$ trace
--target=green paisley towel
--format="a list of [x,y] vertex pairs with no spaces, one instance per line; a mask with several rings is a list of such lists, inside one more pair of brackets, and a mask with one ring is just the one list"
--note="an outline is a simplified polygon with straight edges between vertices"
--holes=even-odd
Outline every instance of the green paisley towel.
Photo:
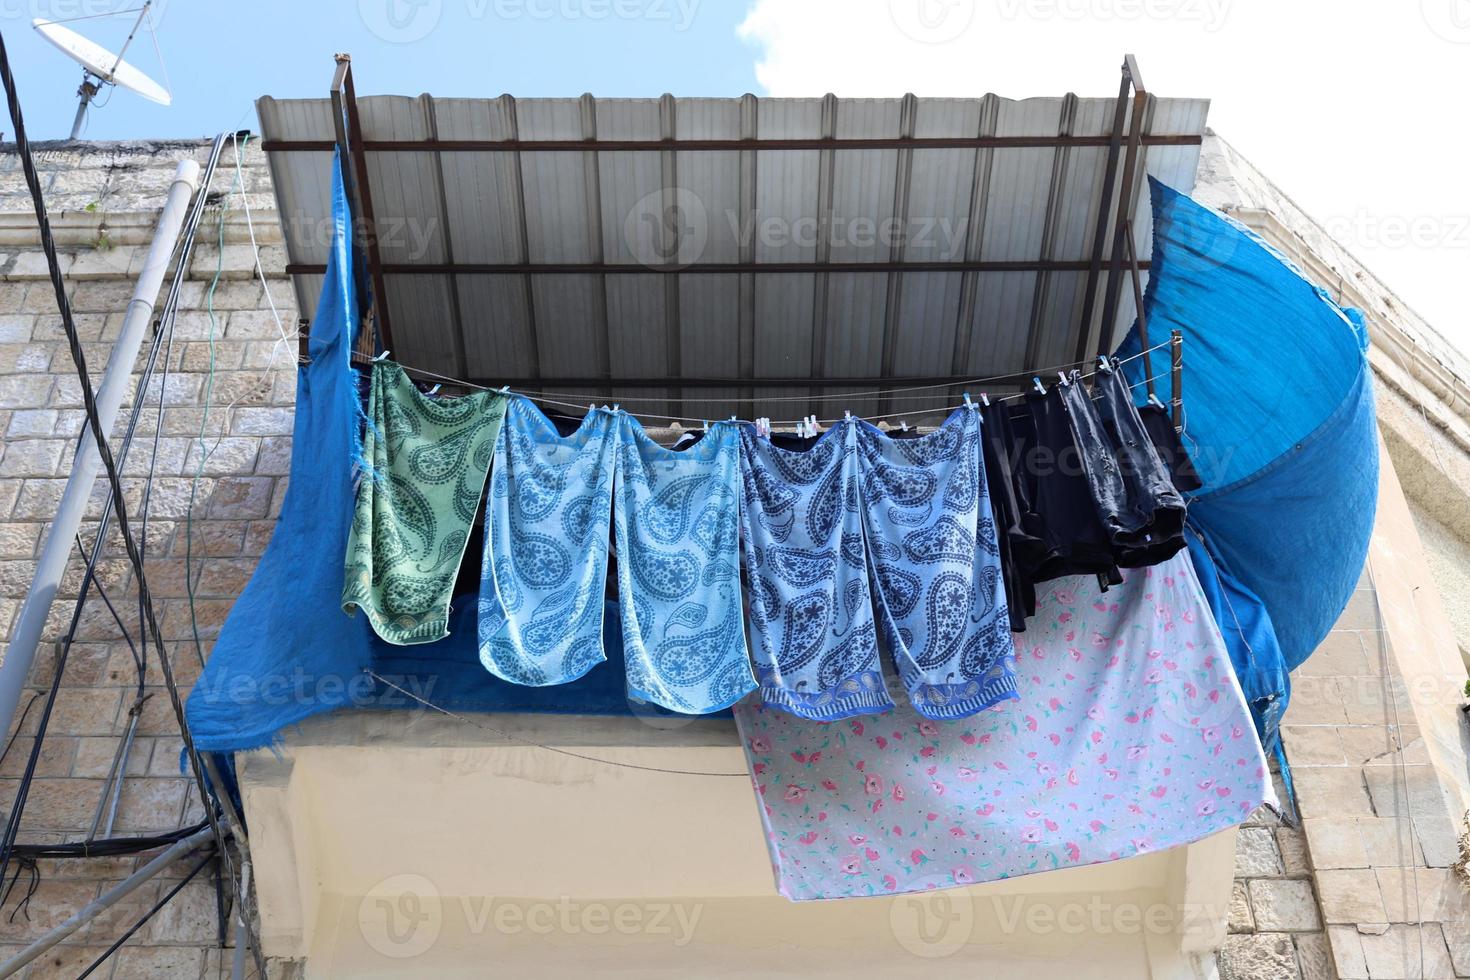
[[348,615],[361,608],[380,637],[394,644],[429,643],[448,635],[448,615],[452,591],[493,455],[494,444],[504,415],[504,397],[492,391],[455,398],[432,399],[419,392],[396,362],[380,361],[373,365],[363,456],[372,471],[361,476],[347,549],[342,604]]

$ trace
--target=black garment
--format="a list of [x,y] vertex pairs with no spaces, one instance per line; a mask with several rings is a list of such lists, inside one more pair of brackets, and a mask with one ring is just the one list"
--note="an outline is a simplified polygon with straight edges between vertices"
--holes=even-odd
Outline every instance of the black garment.
[[1024,399],[1025,413],[1012,418],[1021,451],[1022,469],[1019,482],[1025,488],[1032,510],[1021,522],[1044,544],[1041,560],[1026,572],[1031,581],[1039,582],[1076,574],[1096,574],[1103,586],[1122,583],[1110,541],[1097,512],[1070,425],[1060,386],[1055,386],[1044,394],[1029,391]]
[[1022,570],[1036,566],[1045,552],[1042,541],[1022,527],[1022,515],[1030,510],[1021,500],[1015,464],[1019,463],[1019,457],[1014,456],[1016,440],[1011,424],[1010,413],[1005,404],[997,402],[981,408],[982,425],[981,434],[984,464],[1004,586],[1006,591],[1012,632],[1025,632],[1025,619],[1036,613],[1036,594],[1034,584]]
[[1188,454],[1168,412],[1158,405],[1148,404],[1138,409],[1141,420],[1156,450],[1172,477],[1176,489],[1182,492],[1191,492],[1201,489],[1203,483]]
[[1142,423],[1125,380],[1116,370],[1101,370],[1096,377],[1095,401],[1074,370],[1071,383],[1061,387],[1071,429],[1079,450],[1080,461],[1097,513],[1113,546],[1114,557],[1120,567],[1141,567],[1161,562],[1184,548],[1183,529],[1185,505]]

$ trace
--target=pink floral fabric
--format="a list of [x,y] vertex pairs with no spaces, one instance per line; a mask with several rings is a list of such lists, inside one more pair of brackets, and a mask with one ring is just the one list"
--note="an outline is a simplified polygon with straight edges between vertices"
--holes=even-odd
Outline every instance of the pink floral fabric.
[[944,888],[1127,857],[1186,844],[1243,821],[1270,793],[1266,765],[1230,662],[1186,554],[1155,567],[1126,571],[1126,582],[1102,595],[1093,578],[1061,578],[1039,600],[1037,618],[1015,639],[1019,699],[958,721],[930,721],[903,702],[887,713],[822,724],[764,708],[751,697],[735,707],[780,892],[792,900],[828,899]]

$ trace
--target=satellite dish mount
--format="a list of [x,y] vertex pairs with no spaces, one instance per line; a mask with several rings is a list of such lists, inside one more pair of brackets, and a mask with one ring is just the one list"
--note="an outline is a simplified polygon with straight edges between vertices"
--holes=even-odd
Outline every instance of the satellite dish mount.
[[168,90],[122,59],[141,28],[146,23],[151,35],[154,29],[148,15],[154,0],[145,0],[137,10],[138,15],[121,49],[115,54],[57,22],[39,18],[33,21],[33,27],[46,39],[83,67],[83,80],[77,91],[79,103],[69,137],[72,141],[78,138],[85,121],[87,110],[104,85],[119,85],[151,101],[164,105],[171,105],[171,95]]

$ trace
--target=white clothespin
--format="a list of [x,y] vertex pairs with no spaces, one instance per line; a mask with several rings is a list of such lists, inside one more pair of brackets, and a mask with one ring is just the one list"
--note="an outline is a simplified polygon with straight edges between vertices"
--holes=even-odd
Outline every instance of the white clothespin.
[[976,407],[972,401],[970,394],[967,392],[963,394],[963,402],[965,407],[972,410]]
[[1098,371],[1106,373],[1111,373],[1112,367],[1107,358],[1100,355],[1098,358]]
[[1168,411],[1167,406],[1158,398],[1156,394],[1152,393],[1148,397],[1148,403],[1162,410]]
[[499,389],[499,393],[502,395],[508,396],[510,392],[509,385],[504,385]]
[[374,357],[372,361],[382,361],[388,358],[390,354],[390,351],[385,349],[384,351]]
[[990,401],[987,393],[982,392],[981,397],[982,404],[986,407],[990,407]]
[[612,407],[612,412],[615,414],[620,411],[620,404],[615,403]]
[[434,396],[438,394],[442,386],[441,384],[437,383],[432,386],[432,387],[427,393],[428,396]]
[[1036,391],[1041,394],[1045,395],[1045,390],[1039,377],[1040,376],[1033,376],[1033,383]]
[[908,432],[909,428],[908,423],[904,420],[900,420],[900,429],[904,432]]
[[709,423],[706,419],[702,423],[702,431],[707,434],[709,430]]
[[850,423],[852,419],[850,410],[844,410],[844,422]]
[[1063,372],[1059,371],[1058,372],[1059,383],[1064,386],[1067,385],[1068,381],[1066,376]]

